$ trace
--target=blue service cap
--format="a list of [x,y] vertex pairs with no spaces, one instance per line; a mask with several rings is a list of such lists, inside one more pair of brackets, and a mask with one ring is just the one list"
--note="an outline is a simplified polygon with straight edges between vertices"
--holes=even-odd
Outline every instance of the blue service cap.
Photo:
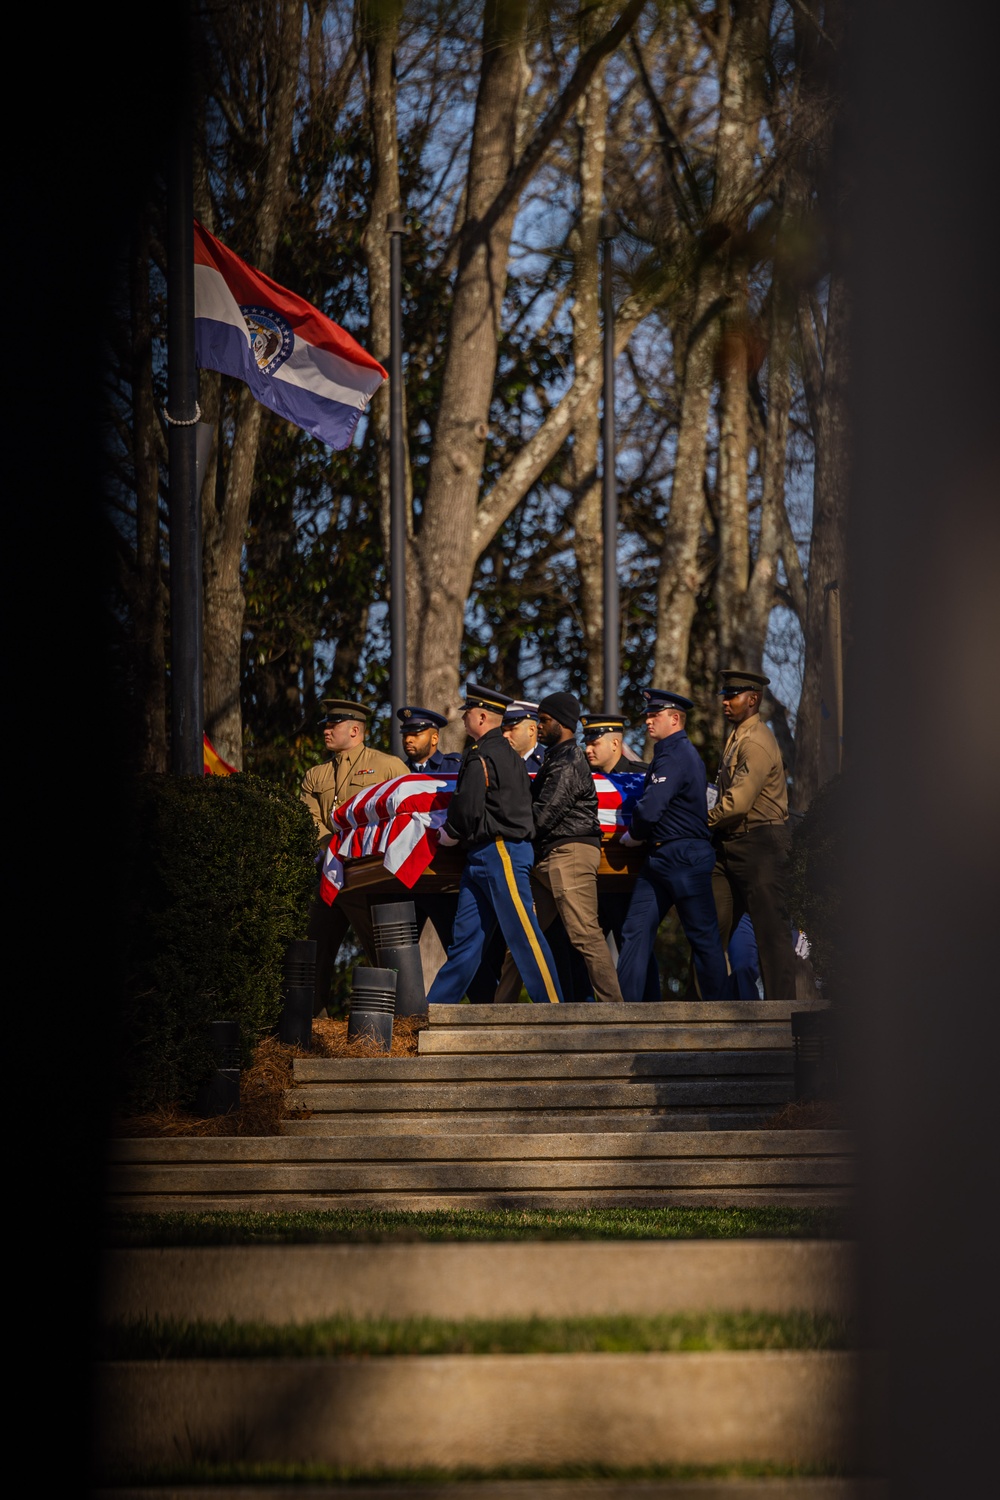
[[694,707],[693,701],[679,694],[669,691],[655,688],[642,690],[642,696],[646,699],[647,707],[647,713],[655,713],[668,708],[686,712]]
[[420,706],[406,705],[396,710],[396,717],[400,720],[403,732],[411,731],[418,732],[433,728],[440,729],[445,727],[448,721],[445,716]]
[[504,713],[503,722],[504,726],[509,726],[523,721],[527,719],[537,723],[539,719],[539,705],[525,700],[514,700]]

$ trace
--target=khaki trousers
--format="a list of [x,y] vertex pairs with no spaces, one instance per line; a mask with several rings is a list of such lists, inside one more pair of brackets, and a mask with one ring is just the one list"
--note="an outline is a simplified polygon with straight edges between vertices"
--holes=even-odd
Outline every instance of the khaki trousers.
[[[596,877],[600,862],[600,850],[588,844],[573,842],[558,845],[534,865],[530,879],[539,926],[544,933],[558,915],[562,921],[570,942],[584,957],[596,1001],[621,1003],[622,997],[617,977],[598,918]],[[521,978],[508,951],[494,1003],[516,1003],[521,989]]]

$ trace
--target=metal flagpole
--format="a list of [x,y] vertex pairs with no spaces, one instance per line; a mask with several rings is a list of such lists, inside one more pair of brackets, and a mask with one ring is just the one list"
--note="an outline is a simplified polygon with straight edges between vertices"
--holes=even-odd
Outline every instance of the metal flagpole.
[[612,294],[612,247],[615,231],[613,218],[606,215],[601,218],[602,269],[603,372],[602,433],[603,500],[602,507],[603,569],[603,678],[604,713],[615,714],[619,713],[620,649],[620,612],[617,561],[618,502],[615,467],[614,392],[614,320]]
[[168,381],[169,535],[171,624],[171,757],[174,774],[203,774],[202,560],[199,491],[196,472],[196,425],[201,414],[198,406],[194,343],[193,174],[190,112],[182,98],[179,102],[168,173]]
[[403,408],[401,282],[401,239],[405,232],[403,214],[394,212],[387,215],[386,230],[390,237],[390,309],[391,329],[389,368],[390,436],[390,641],[391,751],[402,759],[401,725],[394,712],[406,702],[406,530]]

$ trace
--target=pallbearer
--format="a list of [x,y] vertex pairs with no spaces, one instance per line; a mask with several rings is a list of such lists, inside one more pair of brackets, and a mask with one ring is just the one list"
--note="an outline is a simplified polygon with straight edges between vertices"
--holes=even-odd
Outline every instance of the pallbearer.
[[729,998],[727,971],[712,891],[712,873],[715,857],[708,830],[705,768],[685,732],[686,714],[694,704],[684,696],[662,689],[645,690],[647,733],[656,743],[653,761],[646,774],[644,790],[632,814],[631,831],[621,840],[627,847],[643,843],[649,854],[638,876],[623,931],[618,977],[625,1002],[660,1000],[660,987],[649,962],[659,924],[674,905],[691,947],[702,999],[715,1000]]
[[466,852],[453,933],[446,963],[439,972],[428,995],[428,1004],[460,1003],[478,969],[487,937],[497,920],[533,1003],[559,1003],[562,998],[551,953],[535,918],[529,879],[533,858],[531,841],[534,829],[529,777],[523,760],[504,738],[501,725],[510,697],[469,683],[463,710],[464,727],[475,743],[463,756],[456,787],[440,837],[443,846],[462,845]]
[[758,947],[766,1000],[794,1000],[795,996],[795,961],[786,891],[790,847],[785,767],[774,734],[759,716],[762,694],[770,679],[758,673],[730,669],[720,672],[724,716],[732,728],[725,745],[718,778],[718,798],[708,817],[719,855],[712,880],[724,941],[749,911]]
[[624,733],[626,725],[622,717],[593,713],[581,716],[585,755],[592,771],[616,774],[644,772],[648,767],[640,759],[632,760],[624,754]]
[[[640,759],[630,760],[624,753],[624,736],[626,722],[622,717],[603,713],[591,713],[581,717],[584,743],[584,755],[593,773],[616,774],[643,774],[649,767]],[[601,929],[606,937],[610,933],[613,937],[617,953],[621,953],[624,926],[632,892],[606,889],[598,896],[598,912]],[[658,988],[658,974],[652,952],[650,958],[650,988]]]
[[525,762],[530,774],[539,770],[544,762],[546,750],[539,743],[539,705],[526,700],[514,700],[506,711],[502,723],[504,736]]
[[406,705],[396,710],[396,717],[401,723],[401,736],[405,759],[411,771],[438,771],[457,772],[461,762],[461,754],[454,752],[442,752],[437,749],[440,731],[448,722],[444,715],[416,705]]

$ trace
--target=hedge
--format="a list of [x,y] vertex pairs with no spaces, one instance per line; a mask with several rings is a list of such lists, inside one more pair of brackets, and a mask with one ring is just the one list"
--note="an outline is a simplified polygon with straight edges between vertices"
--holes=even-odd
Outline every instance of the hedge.
[[126,916],[119,1091],[124,1108],[141,1111],[172,1103],[190,1104],[213,1064],[207,1023],[214,1020],[239,1020],[244,1064],[260,1038],[275,1028],[280,1013],[281,965],[287,942],[304,936],[315,882],[315,830],[310,815],[296,797],[263,778],[238,773],[228,777],[142,777],[132,786],[129,846],[123,874],[122,901]]

